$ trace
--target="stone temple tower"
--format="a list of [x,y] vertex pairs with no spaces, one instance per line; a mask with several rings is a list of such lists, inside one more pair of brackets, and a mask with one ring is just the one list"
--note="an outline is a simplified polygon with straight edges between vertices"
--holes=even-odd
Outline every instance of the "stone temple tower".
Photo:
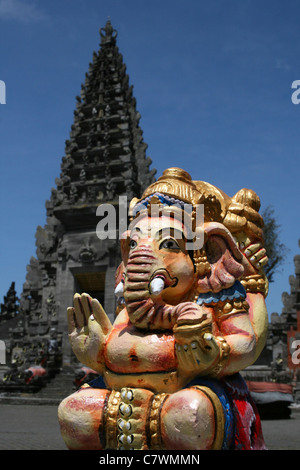
[[[113,205],[118,213],[119,196],[126,196],[129,204],[131,197],[141,195],[144,189],[155,180],[155,170],[150,170],[151,160],[146,154],[147,145],[143,142],[143,134],[139,124],[140,115],[136,108],[136,103],[122,57],[117,46],[117,32],[108,20],[104,28],[100,29],[101,42],[99,51],[94,53],[77,101],[69,139],[65,144],[65,154],[62,158],[60,175],[55,181],[56,187],[51,190],[51,198],[46,202],[47,222],[44,227],[38,226],[36,233],[36,257],[32,257],[27,268],[27,275],[20,301],[19,328],[23,333],[14,336],[25,345],[36,343],[38,349],[55,337],[60,350],[62,366],[71,364],[74,359],[68,343],[66,309],[73,304],[74,292],[86,292],[100,300],[109,316],[113,319],[115,307],[114,287],[116,270],[120,262],[119,238],[100,240],[96,233],[96,227],[100,220],[96,213],[98,206],[105,203]],[[21,363],[22,368],[30,366],[30,362],[37,357],[36,350],[29,359],[24,353]]]

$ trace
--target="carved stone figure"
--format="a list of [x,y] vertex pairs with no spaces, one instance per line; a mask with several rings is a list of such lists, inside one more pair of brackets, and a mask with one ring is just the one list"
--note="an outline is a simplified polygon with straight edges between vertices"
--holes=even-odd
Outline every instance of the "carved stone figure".
[[[63,438],[70,449],[156,449],[181,450],[222,449],[265,449],[259,417],[246,385],[239,372],[256,361],[265,344],[267,328],[267,313],[265,302],[267,283],[263,270],[267,258],[262,236],[262,219],[258,212],[260,203],[257,195],[252,190],[241,190],[232,199],[208,183],[192,180],[189,174],[179,168],[170,168],[138,198],[133,200],[130,207],[131,224],[121,240],[122,262],[116,276],[116,294],[120,300],[113,326],[99,302],[86,294],[75,294],[73,307],[68,308],[69,337],[74,352],[80,362],[99,373],[99,379],[84,386],[60,403],[58,414]],[[204,219],[196,216],[199,207],[203,208]]]

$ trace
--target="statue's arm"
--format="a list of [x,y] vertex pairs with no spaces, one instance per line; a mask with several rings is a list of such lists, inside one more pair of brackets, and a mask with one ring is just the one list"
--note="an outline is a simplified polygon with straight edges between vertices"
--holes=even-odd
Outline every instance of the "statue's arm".
[[265,301],[268,291],[268,281],[262,269],[266,264],[268,260],[265,249],[261,241],[253,241],[246,237],[241,235],[237,238],[240,250],[243,254],[244,275],[241,282],[246,292],[246,299],[241,301],[232,301],[219,308],[216,316],[221,333],[230,348],[230,354],[227,362],[222,369],[221,375],[231,374],[237,372],[254,363],[261,353],[266,341],[268,322],[268,316]]
[[231,375],[244,369],[255,362],[257,346],[257,339],[252,326],[247,309],[239,308],[241,309],[235,308],[231,313],[222,315],[218,317],[218,325],[220,330],[220,334],[223,338],[229,352],[226,359],[218,364],[215,371],[217,376]]
[[264,301],[256,295],[252,298],[250,294],[245,301],[232,301],[225,304],[213,307],[200,307],[202,312],[202,321],[194,324],[183,323],[174,327],[176,353],[178,360],[178,367],[179,373],[191,378],[200,375],[222,376],[236,373],[255,362],[263,347],[265,339],[267,323],[260,320],[265,317],[266,311]]

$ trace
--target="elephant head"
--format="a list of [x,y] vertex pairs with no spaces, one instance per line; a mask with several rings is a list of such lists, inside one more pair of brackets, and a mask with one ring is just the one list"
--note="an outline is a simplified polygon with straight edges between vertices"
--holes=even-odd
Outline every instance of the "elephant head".
[[[232,286],[238,280],[249,274],[249,264],[240,248],[238,240],[240,233],[245,233],[250,239],[261,241],[262,226],[263,222],[258,213],[258,198],[252,190],[240,190],[235,197],[231,198],[214,186],[201,181],[193,181],[188,173],[178,168],[168,168],[159,179],[146,189],[141,199],[133,198],[130,207],[131,226],[121,241],[124,277],[117,287],[117,294],[123,297],[131,322],[140,328],[163,329],[172,329],[178,320],[182,303],[194,302],[200,294],[211,292],[215,293]],[[203,246],[190,248],[190,242],[197,233],[202,234]],[[195,215],[199,206],[203,207],[203,219],[200,224]],[[186,205],[192,208],[188,217],[181,217],[186,211]],[[150,211],[150,207],[157,207],[156,212]]]
[[[152,215],[145,209],[132,223],[130,229],[123,237],[121,244],[124,270],[123,280],[117,286],[116,293],[123,295],[130,320],[137,328],[160,330],[160,329],[172,329],[183,311],[183,306],[190,302],[191,311],[195,311],[195,298],[199,293],[211,291],[216,292],[233,285],[236,280],[243,275],[244,270],[242,261],[243,257],[229,231],[220,223],[214,222],[204,223],[203,228],[205,244],[201,250],[188,250],[187,246],[191,228],[188,223],[184,224],[181,217],[176,216],[176,211],[172,212],[173,216],[163,210],[158,214]],[[189,322],[193,322],[190,315]]]

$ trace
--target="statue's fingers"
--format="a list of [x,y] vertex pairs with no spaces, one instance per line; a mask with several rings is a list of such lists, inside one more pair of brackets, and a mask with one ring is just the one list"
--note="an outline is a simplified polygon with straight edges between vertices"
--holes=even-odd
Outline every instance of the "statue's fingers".
[[76,319],[77,327],[82,328],[82,327],[87,325],[87,321],[86,320],[84,311],[83,306],[81,300],[81,295],[77,293],[74,296],[74,308]]
[[[178,358],[178,354],[179,352],[182,364],[192,369],[193,369],[197,370],[201,364],[201,352],[199,348],[199,345],[197,341],[194,341],[189,344],[185,344],[177,345],[176,351]],[[178,348],[179,351],[177,351]]]
[[263,258],[256,262],[255,263],[255,267],[256,265],[257,269],[263,268],[268,262],[268,258],[269,257],[265,256]]
[[265,248],[261,248],[260,250],[256,252],[253,256],[250,257],[250,261],[253,263],[255,263],[257,262],[266,256],[266,250]]
[[238,240],[239,246],[240,249],[243,250],[252,244],[252,242],[250,238],[246,236],[241,240]]
[[85,293],[84,293],[82,294],[81,295],[81,300],[80,298],[83,314],[84,318],[84,322],[85,326],[88,324],[88,321],[91,315],[93,315],[93,311],[91,301],[92,300],[89,294]]
[[[180,363],[186,366],[187,366],[187,364],[188,358],[186,353],[187,351],[187,345],[186,345],[179,343],[175,343],[175,349],[177,358]],[[185,345],[185,349],[184,347]]]
[[74,332],[74,331],[77,327],[76,317],[75,315],[75,311],[73,307],[68,307],[67,310],[68,329],[68,331],[69,335],[70,334]]
[[244,253],[247,257],[251,257],[259,248],[262,248],[262,245],[259,243],[255,243],[257,244],[252,244],[248,245],[244,252]]
[[208,332],[203,335],[204,344],[204,348],[207,350],[219,350],[219,346],[216,340],[213,335],[213,334],[210,333]]
[[109,319],[102,306],[98,300],[94,298],[95,299],[91,299],[91,306],[94,317],[97,322],[101,325],[103,333],[106,334],[112,329],[112,325]]

